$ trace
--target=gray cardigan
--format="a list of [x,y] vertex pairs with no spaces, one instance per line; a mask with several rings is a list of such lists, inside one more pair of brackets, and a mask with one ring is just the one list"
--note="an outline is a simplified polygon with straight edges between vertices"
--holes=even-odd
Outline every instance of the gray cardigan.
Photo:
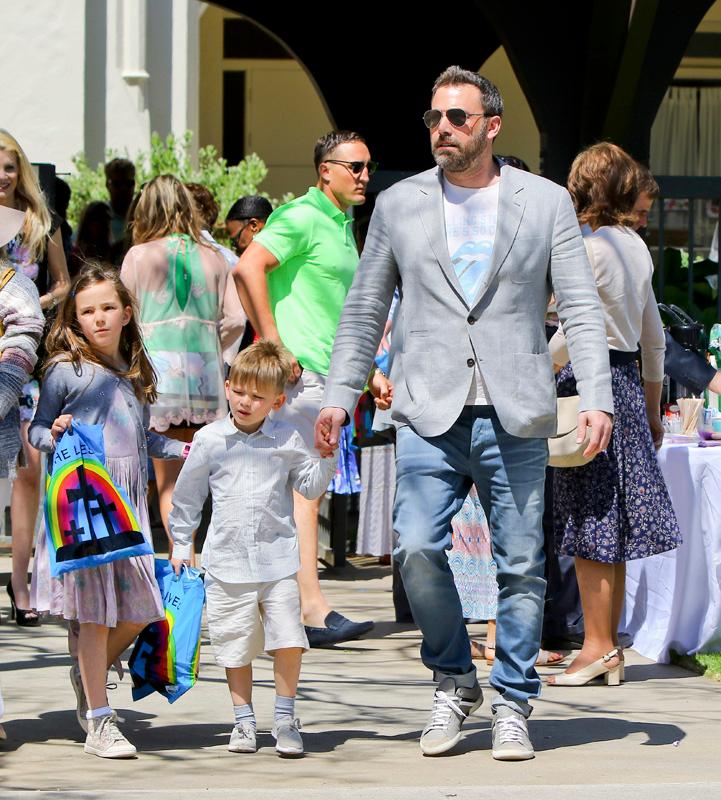
[[[36,350],[42,334],[44,321],[36,287],[28,277],[16,272],[0,292],[0,323],[4,329],[4,334],[0,338],[0,478],[14,475],[22,445],[20,435],[20,423],[18,407],[18,398],[36,362]],[[0,257],[0,274],[6,265]]]
[[120,389],[128,404],[129,410],[139,424],[135,425],[133,430],[128,430],[128,436],[136,436],[143,481],[147,482],[147,455],[157,458],[181,458],[185,444],[148,430],[149,416],[149,406],[138,400],[129,381],[120,377],[110,370],[84,361],[77,369],[68,361],[58,361],[49,368],[43,379],[37,410],[29,431],[29,442],[38,450],[49,453],[55,448],[50,431],[54,420],[62,414],[72,414],[75,421],[88,424],[105,424],[116,388]]

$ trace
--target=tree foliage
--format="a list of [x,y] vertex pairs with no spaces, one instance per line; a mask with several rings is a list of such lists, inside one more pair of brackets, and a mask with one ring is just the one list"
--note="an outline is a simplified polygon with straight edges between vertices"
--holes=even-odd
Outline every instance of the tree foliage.
[[[229,165],[212,145],[199,149],[196,167],[191,156],[192,132],[187,131],[181,139],[170,133],[164,140],[157,132],[152,134],[150,151],[140,153],[132,160],[136,167],[136,185],[138,189],[157,175],[172,174],[184,182],[193,182],[205,185],[213,194],[220,207],[219,220],[223,220],[233,202],[243,195],[260,194],[268,198],[274,207],[291,199],[293,194],[286,194],[279,201],[257,190],[269,171],[262,159],[255,153],[248,155],[236,165]],[[68,179],[72,192],[68,215],[71,226],[76,227],[83,209],[90,202],[96,200],[108,200],[103,163],[92,168],[84,154],[80,153],[73,158],[74,172]],[[106,162],[114,158],[129,156],[114,150],[106,150]]]

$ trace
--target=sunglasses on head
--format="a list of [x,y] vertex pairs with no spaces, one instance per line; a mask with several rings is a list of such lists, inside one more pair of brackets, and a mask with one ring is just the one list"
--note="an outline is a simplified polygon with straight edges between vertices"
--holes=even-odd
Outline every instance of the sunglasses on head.
[[365,168],[367,168],[369,176],[374,174],[378,167],[378,163],[374,161],[352,161],[333,159],[325,159],[326,163],[331,163],[340,164],[346,167],[356,177],[360,176]]
[[459,128],[465,125],[469,117],[485,116],[484,112],[475,113],[467,112],[463,109],[457,108],[452,108],[445,111],[437,109],[433,109],[426,111],[423,115],[423,120],[427,128],[432,129],[439,125],[444,114],[452,126]]

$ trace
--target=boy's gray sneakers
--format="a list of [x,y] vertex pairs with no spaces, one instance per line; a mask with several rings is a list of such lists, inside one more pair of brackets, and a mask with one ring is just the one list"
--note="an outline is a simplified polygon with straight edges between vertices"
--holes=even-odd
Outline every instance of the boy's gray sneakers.
[[523,715],[507,706],[498,706],[493,710],[492,719],[492,757],[497,760],[514,761],[531,759],[535,756],[528,732],[527,720]]
[[256,741],[256,730],[255,725],[246,722],[235,725],[231,733],[228,748],[229,752],[242,753],[247,753],[256,752],[257,748]]
[[476,710],[483,702],[482,690],[478,684],[471,688],[456,686],[453,677],[445,677],[439,684],[435,692],[429,721],[420,738],[420,748],[425,755],[438,755],[452,748],[460,739],[462,725],[466,718]]
[[89,729],[86,714],[88,707],[87,701],[82,681],[79,665],[76,661],[70,668],[70,680],[76,696],[76,714],[77,720],[84,732],[87,734]]
[[84,748],[84,752],[106,758],[130,758],[136,755],[136,748],[122,735],[117,726],[117,714],[113,711],[111,714],[88,720],[88,732]]
[[304,754],[303,742],[300,732],[301,724],[299,719],[295,719],[290,716],[275,719],[272,729],[272,735],[276,741],[276,751],[282,756],[300,756]]

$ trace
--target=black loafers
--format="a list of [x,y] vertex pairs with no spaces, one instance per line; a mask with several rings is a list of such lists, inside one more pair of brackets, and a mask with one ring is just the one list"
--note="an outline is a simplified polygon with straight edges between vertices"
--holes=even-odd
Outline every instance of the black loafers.
[[319,648],[331,646],[338,643],[355,639],[371,630],[374,626],[374,621],[354,622],[332,610],[325,618],[325,628],[304,626],[310,647]]

